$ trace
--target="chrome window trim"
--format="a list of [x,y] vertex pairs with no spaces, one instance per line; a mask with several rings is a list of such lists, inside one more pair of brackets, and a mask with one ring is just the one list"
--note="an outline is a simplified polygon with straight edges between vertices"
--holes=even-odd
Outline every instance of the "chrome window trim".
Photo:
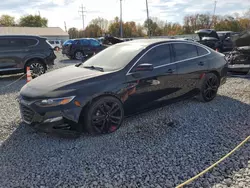
[[186,44],[190,44],[193,45],[198,46],[206,50],[208,53],[203,55],[191,58],[189,58],[182,60],[173,62],[166,64],[160,65],[153,68],[155,69],[163,67],[170,65],[176,64],[182,62],[195,59],[206,56],[211,54],[211,51],[207,48],[203,46],[198,43],[197,44],[193,42],[183,42],[177,41],[179,42],[167,42],[156,45],[147,50],[133,65],[128,71],[126,74],[127,75],[131,75],[132,73],[130,72],[139,61],[151,50],[159,46],[165,45],[168,44],[175,44],[179,43],[184,44],[182,43]]

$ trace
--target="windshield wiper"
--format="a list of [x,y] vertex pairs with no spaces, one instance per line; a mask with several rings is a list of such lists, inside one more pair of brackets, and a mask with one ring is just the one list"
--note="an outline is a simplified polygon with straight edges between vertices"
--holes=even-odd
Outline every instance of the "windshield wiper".
[[102,67],[90,66],[85,66],[82,68],[86,68],[98,70],[102,72],[104,72],[104,69]]

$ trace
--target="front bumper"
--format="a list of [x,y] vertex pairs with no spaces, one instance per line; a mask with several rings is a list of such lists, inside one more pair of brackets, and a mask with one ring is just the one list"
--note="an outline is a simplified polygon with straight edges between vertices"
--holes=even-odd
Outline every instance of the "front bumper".
[[57,129],[74,126],[78,125],[79,127],[78,122],[81,112],[81,108],[77,107],[72,104],[70,104],[63,106],[59,107],[45,108],[39,107],[34,103],[38,100],[26,100],[21,97],[18,98],[18,99],[20,110],[21,115],[23,122],[37,129],[42,130],[45,132],[52,132],[52,130]]

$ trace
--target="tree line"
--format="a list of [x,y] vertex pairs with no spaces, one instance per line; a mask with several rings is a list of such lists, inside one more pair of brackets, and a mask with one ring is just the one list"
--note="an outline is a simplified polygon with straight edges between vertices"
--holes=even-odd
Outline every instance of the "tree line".
[[48,23],[48,19],[44,18],[39,15],[27,15],[23,16],[17,21],[15,21],[15,17],[8,15],[2,15],[0,18],[0,26],[9,27],[19,26],[20,27],[47,27]]
[[[187,34],[193,34],[196,30],[201,29],[214,29],[218,31],[222,31],[223,30],[239,32],[250,28],[250,9],[241,16],[237,13],[235,13],[232,15],[212,15],[208,13],[202,14],[194,14],[186,15],[183,19],[183,24],[172,22],[165,21],[155,17],[145,20],[143,24],[136,23],[135,21],[122,22],[123,30],[123,38],[138,37],[145,37],[148,33],[152,36],[169,36]],[[118,37],[120,36],[120,21],[118,17],[115,17],[114,20],[108,20],[100,17],[96,17],[98,18],[93,19],[84,30],[75,28],[71,28],[67,31],[70,38],[94,37],[99,37],[108,34]],[[14,17],[7,15],[2,15],[0,18],[0,26],[10,26],[33,27],[47,27],[48,23],[48,19],[44,18],[39,15],[27,15],[23,16],[16,22]]]
[[[237,12],[232,15],[212,15],[208,13],[202,14],[194,14],[186,15],[183,19],[183,24],[172,22],[165,21],[155,17],[151,17],[149,20],[145,20],[142,25],[133,21],[125,22],[122,23],[123,29],[123,38],[136,37],[145,37],[149,31],[150,36],[168,36],[189,34],[193,34],[196,30],[203,29],[214,29],[218,31],[233,31],[238,32],[250,29],[250,9],[241,16]],[[118,37],[120,37],[120,21],[118,17],[115,17],[114,20],[109,21],[103,18],[98,17],[92,20],[87,27],[83,30],[79,30],[76,28],[70,28],[68,31],[70,38],[93,37],[99,37],[108,34]]]

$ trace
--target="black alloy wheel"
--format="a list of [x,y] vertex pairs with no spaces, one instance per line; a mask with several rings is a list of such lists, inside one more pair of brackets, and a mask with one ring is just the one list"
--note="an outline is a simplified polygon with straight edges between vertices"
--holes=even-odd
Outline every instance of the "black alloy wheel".
[[200,97],[199,97],[201,101],[205,102],[209,102],[213,100],[216,96],[218,91],[219,85],[219,81],[218,77],[215,74],[211,73],[207,73],[205,77],[201,89]]
[[36,60],[33,60],[35,61],[30,61],[32,62],[28,63],[26,67],[28,67],[29,65],[30,69],[31,71],[32,69],[32,76],[37,77],[45,73],[46,72],[46,68],[44,64]]
[[123,121],[124,116],[124,112],[122,104],[119,100],[113,97],[102,97],[93,102],[92,104],[87,110],[84,117],[85,121],[85,126],[88,132],[92,134],[106,134],[114,132],[120,127]]

